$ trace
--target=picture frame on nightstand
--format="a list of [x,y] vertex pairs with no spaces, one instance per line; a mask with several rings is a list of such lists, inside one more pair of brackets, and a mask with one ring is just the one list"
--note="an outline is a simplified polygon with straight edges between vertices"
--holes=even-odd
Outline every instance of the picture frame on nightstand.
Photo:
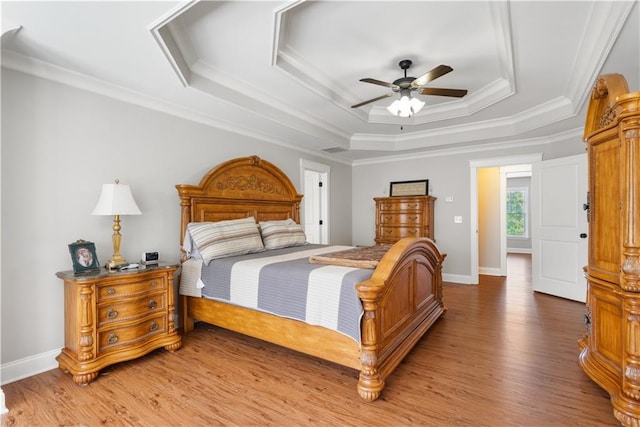
[[78,240],[68,245],[70,254],[72,259],[74,275],[88,272],[92,272],[100,270],[100,265],[97,257],[94,243],[86,240]]

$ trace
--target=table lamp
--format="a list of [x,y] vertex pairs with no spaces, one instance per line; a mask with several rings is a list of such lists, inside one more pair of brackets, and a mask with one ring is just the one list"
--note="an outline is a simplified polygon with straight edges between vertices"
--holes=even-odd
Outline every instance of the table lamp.
[[101,194],[97,204],[91,215],[114,215],[113,234],[112,238],[113,244],[113,256],[105,266],[107,269],[112,270],[129,263],[120,255],[121,236],[120,231],[120,215],[140,215],[141,213],[131,193],[129,185],[120,184],[117,178],[114,184],[103,184]]

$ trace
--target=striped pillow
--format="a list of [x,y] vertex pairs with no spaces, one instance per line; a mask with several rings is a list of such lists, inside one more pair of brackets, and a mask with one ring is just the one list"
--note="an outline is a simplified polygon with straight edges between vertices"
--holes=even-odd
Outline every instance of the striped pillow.
[[274,221],[270,221],[260,222],[260,230],[265,249],[276,249],[294,246],[304,245],[306,242],[306,236],[301,226],[292,219],[286,219],[288,220]]
[[257,225],[253,217],[231,220],[215,222],[188,223],[188,231],[200,254],[203,260],[207,266],[212,259],[264,251],[264,248]]

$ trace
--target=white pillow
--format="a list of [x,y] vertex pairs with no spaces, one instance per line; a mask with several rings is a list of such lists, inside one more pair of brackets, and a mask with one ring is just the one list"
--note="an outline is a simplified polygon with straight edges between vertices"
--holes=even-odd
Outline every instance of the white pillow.
[[191,238],[206,265],[213,259],[264,251],[264,248],[257,225],[253,217],[231,220],[215,222],[207,222],[189,223],[187,228]]
[[181,269],[179,293],[182,295],[198,297],[202,297],[201,290],[202,287],[201,274],[203,259],[188,259],[182,263]]
[[270,221],[266,221],[260,222],[260,231],[265,249],[276,249],[294,246],[298,246],[306,244],[306,236],[302,227],[292,219],[286,219],[288,220]]

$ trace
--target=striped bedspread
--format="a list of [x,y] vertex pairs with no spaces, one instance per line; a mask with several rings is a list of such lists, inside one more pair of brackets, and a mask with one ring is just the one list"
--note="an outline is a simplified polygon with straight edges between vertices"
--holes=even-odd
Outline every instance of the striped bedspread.
[[339,266],[312,264],[308,261],[310,256],[343,250],[351,248],[347,246],[306,245],[213,260],[209,266],[202,266],[201,279],[205,286],[201,291],[203,296],[321,326],[343,333],[360,343],[360,322],[363,310],[355,288],[356,284],[371,277],[373,270]]

